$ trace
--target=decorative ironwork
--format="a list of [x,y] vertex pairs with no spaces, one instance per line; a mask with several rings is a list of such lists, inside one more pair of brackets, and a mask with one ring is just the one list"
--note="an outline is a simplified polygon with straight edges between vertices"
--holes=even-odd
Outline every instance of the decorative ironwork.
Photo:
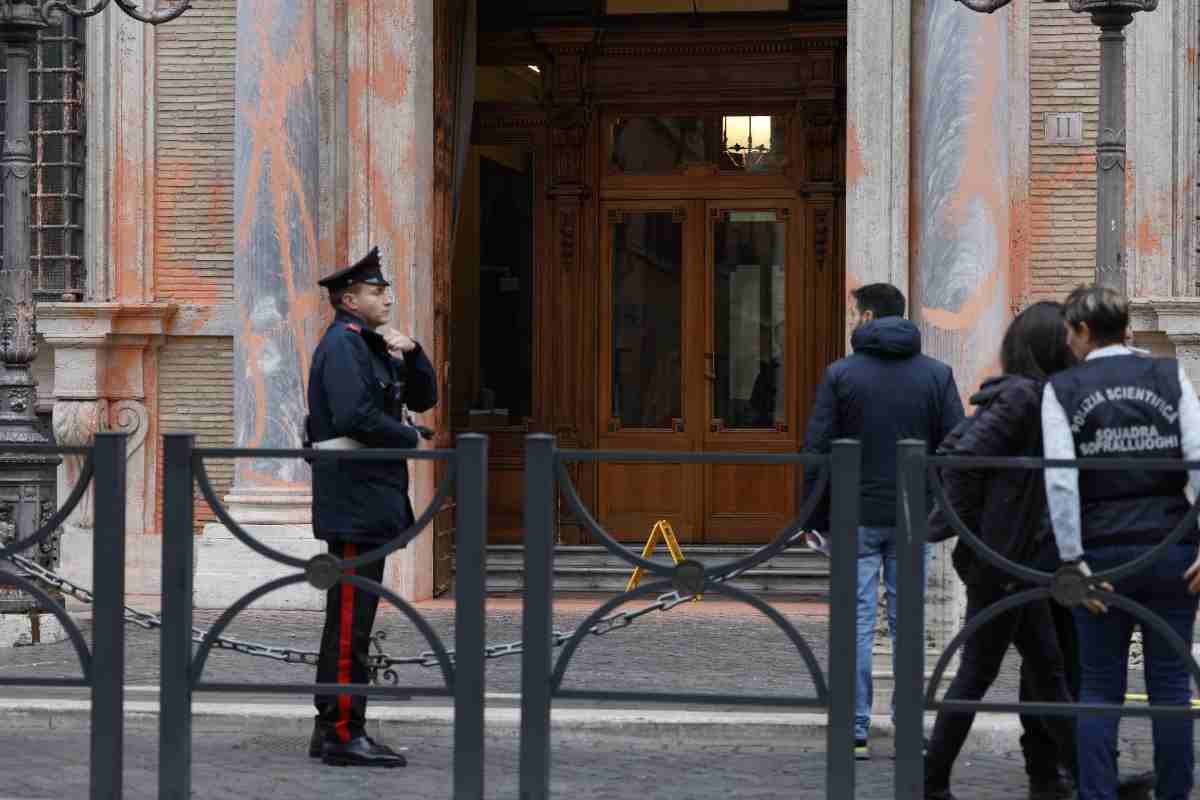
[[[35,300],[81,299],[84,285],[83,238],[85,158],[84,125],[84,49],[83,22],[69,17],[39,31],[30,66],[30,119],[29,142],[32,160],[31,171],[16,165],[14,177],[30,179],[31,244],[30,262]],[[6,105],[4,86],[5,65],[0,64],[0,106]],[[7,233],[0,222],[0,242]]]
[[[37,396],[31,365],[37,354],[36,293],[76,297],[82,284],[82,207],[83,195],[82,54],[81,19],[102,12],[113,0],[96,0],[88,6],[79,0],[0,0],[0,42],[3,46],[4,90],[3,146],[0,150],[3,238],[0,271],[0,341],[3,364],[0,373],[0,396],[11,400],[0,408],[0,446],[45,443],[31,399]],[[0,498],[17,500],[12,522],[19,546],[27,546],[60,522],[61,513],[55,514],[37,531],[45,499],[52,498],[60,457],[50,453],[0,454]],[[160,11],[142,12],[133,0],[116,0],[117,7],[130,18],[156,25],[178,17],[191,6],[189,0],[176,0]],[[0,611],[26,611],[35,607],[35,599],[10,580],[8,589],[0,590]],[[96,631],[99,637],[114,621],[106,616]],[[51,279],[57,264],[62,277]],[[109,756],[94,749],[93,758]]]
[[85,18],[99,14],[115,1],[117,7],[129,16],[141,22],[153,25],[163,24],[177,18],[192,7],[190,0],[183,0],[161,11],[143,12],[139,10],[139,5],[129,0],[100,0],[88,8],[78,8],[76,3],[63,0],[47,0],[40,5],[40,15],[51,25],[56,12],[78,18]]
[[[1155,11],[1159,0],[1068,0],[1072,12],[1090,14],[1094,25],[1101,29],[1099,121],[1100,132],[1097,143],[1097,221],[1095,283],[1126,295],[1128,281],[1123,250],[1125,230],[1126,183],[1125,108],[1126,104],[1125,45],[1124,28],[1132,23],[1134,13]],[[1010,4],[1012,0],[956,0],[975,12],[992,13]]]

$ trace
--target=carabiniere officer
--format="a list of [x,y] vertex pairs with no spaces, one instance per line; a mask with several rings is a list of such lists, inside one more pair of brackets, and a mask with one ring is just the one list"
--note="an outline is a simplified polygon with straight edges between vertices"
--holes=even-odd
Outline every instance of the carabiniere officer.
[[[417,448],[422,430],[406,422],[404,407],[418,412],[433,408],[437,399],[435,371],[418,343],[408,336],[386,327],[392,302],[389,284],[382,273],[377,247],[362,260],[319,281],[327,290],[337,315],[314,352],[309,378],[307,435],[317,449]],[[396,537],[415,521],[409,497],[406,461],[319,461],[313,463],[313,524],[315,537],[327,541],[329,553],[347,560]],[[366,666],[379,597],[342,582],[329,589],[316,679],[318,683],[365,684],[370,680]],[[405,767],[405,757],[365,735],[366,696],[359,695],[318,695],[314,698],[317,714],[309,754],[332,766]],[[382,582],[384,558],[348,572],[378,582]]]

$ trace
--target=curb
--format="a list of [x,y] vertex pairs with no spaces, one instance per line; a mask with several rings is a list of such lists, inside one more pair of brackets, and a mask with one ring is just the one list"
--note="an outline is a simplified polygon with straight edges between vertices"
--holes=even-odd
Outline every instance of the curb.
[[[552,708],[551,723],[555,738],[571,736],[637,738],[660,741],[708,739],[730,741],[730,747],[771,744],[787,741],[807,752],[826,750],[827,719],[825,714],[765,711],[682,710],[662,707],[620,708],[591,706]],[[313,707],[306,703],[271,703],[193,702],[192,730],[199,734],[272,734],[278,736],[307,736],[312,730]],[[78,730],[90,727],[90,701],[84,699],[0,698],[0,723],[29,729]],[[418,731],[423,736],[452,732],[454,711],[451,705],[404,705],[377,704],[370,709],[370,721],[383,733],[400,738],[410,738]],[[966,750],[1002,753],[1019,751],[1020,728],[1015,719],[979,716],[975,722]],[[126,731],[158,731],[158,702],[130,699],[124,704]],[[490,735],[517,737],[520,725],[519,707],[487,707],[484,720]],[[892,723],[885,715],[873,718],[872,749],[882,755],[894,750]],[[933,726],[933,714],[926,715],[926,731]]]

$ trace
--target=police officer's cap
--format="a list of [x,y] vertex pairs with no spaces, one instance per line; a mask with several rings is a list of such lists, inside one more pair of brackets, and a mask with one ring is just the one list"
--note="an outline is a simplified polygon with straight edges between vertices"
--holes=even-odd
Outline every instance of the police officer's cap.
[[359,261],[320,280],[318,284],[332,292],[345,289],[357,283],[379,286],[390,286],[389,282],[383,277],[378,247],[373,247],[370,252]]

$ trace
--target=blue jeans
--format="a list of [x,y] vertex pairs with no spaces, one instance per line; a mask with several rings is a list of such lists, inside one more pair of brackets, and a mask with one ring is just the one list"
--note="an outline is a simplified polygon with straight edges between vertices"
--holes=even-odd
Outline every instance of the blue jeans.
[[[1081,675],[1080,702],[1122,705],[1126,694],[1128,653],[1136,618],[1112,606],[1106,615],[1092,615],[1080,606],[1073,610],[1079,637]],[[1176,545],[1148,567],[1116,583],[1115,591],[1139,603],[1163,618],[1190,648],[1198,597],[1187,592],[1182,574],[1195,559],[1198,548],[1194,545]],[[1084,714],[1077,718],[1077,740],[1080,782],[1078,800],[1116,800],[1118,780],[1116,753],[1119,717]],[[1192,789],[1194,761],[1192,719],[1154,718],[1152,725],[1157,800],[1187,800]],[[1188,707],[1191,697],[1190,675],[1185,658],[1177,654],[1149,625],[1143,624],[1145,675],[1150,703]],[[1137,546],[1112,546],[1086,550],[1086,559],[1094,573],[1133,560],[1149,548]]]
[[[855,738],[861,740],[868,738],[873,700],[872,657],[878,606],[878,590],[881,571],[885,588],[889,633],[892,642],[893,662],[893,675],[895,670],[897,552],[897,527],[859,527],[858,533],[857,588],[857,672]],[[930,546],[925,545],[923,581],[927,574]],[[891,703],[894,715],[894,695]]]

